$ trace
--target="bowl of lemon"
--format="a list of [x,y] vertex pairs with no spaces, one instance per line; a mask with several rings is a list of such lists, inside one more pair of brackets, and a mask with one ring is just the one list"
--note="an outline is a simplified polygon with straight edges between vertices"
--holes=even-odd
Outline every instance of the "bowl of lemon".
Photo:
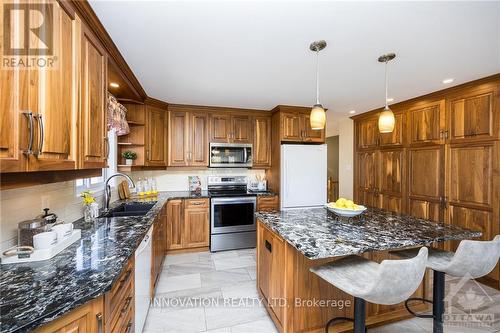
[[367,209],[365,206],[356,204],[351,200],[343,198],[339,198],[337,201],[326,204],[325,207],[329,210],[340,216],[345,217],[352,217],[357,216],[363,213]]

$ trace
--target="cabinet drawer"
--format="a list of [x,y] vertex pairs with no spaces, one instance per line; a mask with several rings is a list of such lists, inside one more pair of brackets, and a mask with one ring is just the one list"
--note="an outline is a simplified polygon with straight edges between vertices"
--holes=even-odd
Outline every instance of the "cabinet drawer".
[[209,200],[205,198],[201,199],[186,199],[185,202],[185,209],[208,208],[209,206]]
[[133,327],[129,328],[127,327],[129,323],[133,322],[134,306],[135,301],[134,298],[134,288],[130,288],[124,299],[120,303],[115,312],[111,314],[110,325],[110,332],[122,333],[123,332],[133,332]]
[[257,211],[266,211],[279,210],[279,197],[275,195],[276,196],[263,196],[257,197]]
[[134,294],[135,290],[134,279],[134,261],[132,258],[123,270],[123,271],[110,290],[105,296],[106,332],[120,331],[122,325],[129,311],[133,311],[134,305]]

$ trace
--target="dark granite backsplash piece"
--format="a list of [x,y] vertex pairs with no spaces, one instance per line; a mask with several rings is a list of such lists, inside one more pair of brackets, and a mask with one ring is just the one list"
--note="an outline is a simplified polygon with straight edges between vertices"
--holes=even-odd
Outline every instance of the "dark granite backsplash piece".
[[[1,265],[0,270],[0,332],[24,332],[29,331],[60,316],[92,299],[99,297],[108,291],[119,275],[127,262],[134,254],[136,249],[151,226],[167,200],[175,199],[209,197],[206,191],[198,195],[187,192],[159,192],[156,205],[145,216],[106,218],[97,219],[95,223],[86,223],[82,220],[75,221],[75,228],[82,228],[82,238],[50,260],[32,263]],[[117,206],[121,202],[115,202],[112,206]]]
[[311,209],[301,209],[276,212],[268,212],[256,213],[256,217],[272,230],[279,235],[309,259],[317,259],[360,254],[365,252],[389,250],[450,240],[457,240],[481,237],[481,232],[458,228],[454,226],[436,223],[408,216],[395,214],[377,209],[370,208],[363,214],[355,218],[341,218],[323,208],[313,208]]

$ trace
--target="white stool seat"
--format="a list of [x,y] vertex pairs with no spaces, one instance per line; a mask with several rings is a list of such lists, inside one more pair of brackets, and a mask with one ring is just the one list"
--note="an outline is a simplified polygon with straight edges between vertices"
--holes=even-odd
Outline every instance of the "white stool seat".
[[397,304],[405,300],[414,293],[419,286],[423,278],[425,271],[427,259],[427,248],[422,247],[414,258],[403,260],[384,260],[381,264],[356,256],[352,256],[324,265],[312,268],[311,271],[319,276],[326,281],[345,292],[355,297],[360,298],[373,303],[387,305]]
[[[439,272],[443,272],[451,276],[460,277],[470,276],[472,278],[476,278],[484,276],[491,272],[498,262],[500,255],[500,235],[498,235],[491,241],[479,241],[465,240],[461,241],[455,253],[432,248],[429,249],[427,267]],[[393,254],[403,258],[411,258],[417,255],[419,249],[409,249],[405,250],[390,252]]]

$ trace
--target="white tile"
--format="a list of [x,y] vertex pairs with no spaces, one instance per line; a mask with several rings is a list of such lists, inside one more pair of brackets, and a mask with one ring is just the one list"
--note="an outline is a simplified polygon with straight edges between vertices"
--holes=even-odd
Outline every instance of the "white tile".
[[187,263],[178,264],[164,265],[162,274],[169,276],[182,275],[197,273],[203,273],[208,272],[215,271],[215,267],[212,261],[202,261]]
[[190,309],[186,309],[177,311],[163,312],[154,311],[153,314],[149,313],[143,333],[159,333],[170,332],[189,333],[205,331],[206,330],[205,315],[203,308],[194,308]]
[[237,250],[227,250],[229,251],[225,251],[215,252],[211,253],[211,257],[212,259],[219,258],[219,259],[224,258],[234,258],[238,257],[238,253]]
[[203,287],[224,287],[238,282],[247,281],[251,280],[249,275],[246,269],[241,268],[239,269],[225,270],[221,271],[217,271],[205,273],[201,273],[201,282]]
[[176,254],[168,255],[166,256],[165,265],[188,263],[198,262],[199,261],[199,257],[198,253],[185,253],[181,254]]
[[252,266],[256,264],[256,262],[254,258],[249,256],[244,256],[246,257],[236,257],[218,258],[214,258],[214,262],[216,270],[225,270],[237,268],[243,268],[248,266]]
[[220,306],[218,307],[209,307],[205,308],[206,320],[207,325],[207,329],[223,328],[224,327],[232,326],[257,320],[267,316],[266,310],[261,307],[252,307],[230,306]]
[[167,276],[163,274],[160,277],[157,288],[156,292],[160,294],[162,293],[166,293],[179,290],[191,289],[196,288],[201,288],[201,282],[200,273],[183,275],[173,276]]
[[158,308],[165,312],[168,311],[174,311],[187,308],[203,307],[213,304],[222,300],[222,293],[220,288],[196,288],[194,289],[188,289],[165,293],[156,293],[156,294],[152,301],[151,307]]
[[247,323],[236,325],[231,327],[231,333],[253,333],[257,332],[262,333],[276,333],[278,332],[272,320],[268,317],[264,317],[264,318]]
[[240,298],[255,298],[255,299],[259,298],[258,292],[257,290],[256,281],[252,280],[251,281],[247,281],[234,284],[227,286],[221,288],[222,294],[224,298],[231,298],[235,299]]
[[250,277],[252,280],[256,280],[256,276],[257,272],[256,270],[256,266],[248,266],[250,267],[245,267],[245,268],[250,276]]
[[227,328],[223,328],[211,330],[204,331],[203,333],[231,333],[231,328],[229,327],[225,327]]

